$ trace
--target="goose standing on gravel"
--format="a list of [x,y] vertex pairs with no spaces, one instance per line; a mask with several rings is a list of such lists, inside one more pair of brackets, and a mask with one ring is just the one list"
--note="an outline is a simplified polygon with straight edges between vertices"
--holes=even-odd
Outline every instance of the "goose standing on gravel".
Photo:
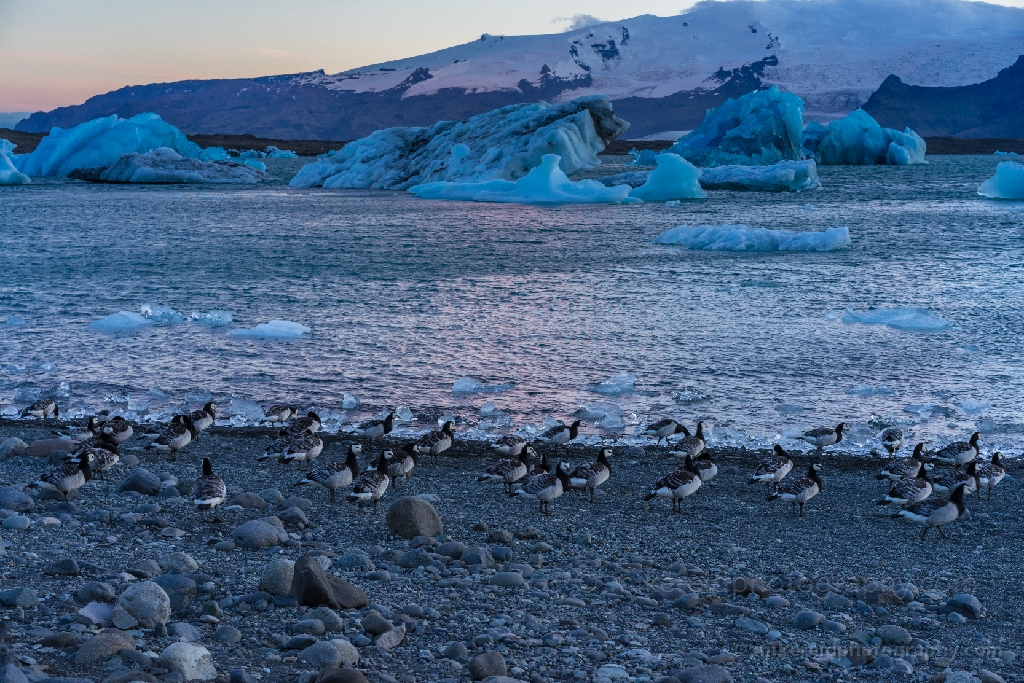
[[103,424],[98,417],[94,416],[89,417],[84,426],[73,426],[67,430],[67,437],[76,442],[82,442],[101,433]]
[[417,443],[421,452],[426,452],[431,458],[436,463],[439,455],[450,448],[454,444],[453,421],[446,421],[441,430],[431,432],[421,437]]
[[69,462],[80,463],[87,455],[88,457],[92,474],[97,475],[97,479],[105,479],[105,472],[118,464],[120,455],[118,447],[113,445],[105,444],[100,444],[99,446],[82,448],[76,450],[70,457]]
[[935,479],[933,483],[934,492],[942,494],[949,494],[962,484],[964,485],[966,494],[977,494],[980,487],[980,478],[977,472],[977,467],[978,463],[971,461],[963,473],[955,472]]
[[66,502],[69,493],[81,487],[92,479],[91,462],[91,457],[87,451],[78,462],[66,462],[50,470],[39,477],[32,487],[39,487],[60,493]]
[[394,417],[393,413],[389,413],[384,419],[377,419],[365,421],[359,425],[363,435],[367,438],[374,440],[381,438],[391,433],[393,429]]
[[109,436],[115,444],[119,445],[125,441],[133,435],[134,430],[130,422],[120,416],[115,416],[106,422],[102,427],[102,433]]
[[717,464],[706,451],[695,459],[691,459],[691,463],[688,467],[689,471],[693,472],[701,478],[702,484],[705,484],[714,478],[718,472]]
[[966,464],[974,460],[979,454],[979,443],[981,440],[981,434],[975,431],[968,442],[955,442],[948,445],[937,452],[934,457],[934,460],[940,463],[953,466],[958,469],[960,465]]
[[844,431],[848,427],[843,423],[839,423],[836,428],[821,427],[810,430],[806,432],[798,438],[812,445],[820,452],[824,448],[838,443],[842,440]]
[[217,407],[215,403],[211,402],[207,402],[202,409],[190,412],[189,416],[192,420],[195,426],[197,433],[200,433],[213,425],[216,419]]
[[265,414],[266,419],[273,424],[279,423],[283,423],[295,416],[298,412],[297,408],[291,405],[283,404],[276,404],[266,409]]
[[202,464],[202,475],[195,480],[191,490],[191,495],[194,504],[204,518],[207,510],[214,510],[214,520],[219,521],[219,506],[226,498],[226,487],[224,481],[218,476],[213,473],[212,465],[209,458],[204,457]]
[[518,497],[539,501],[539,510],[541,514],[550,515],[550,502],[562,496],[565,491],[569,489],[570,483],[567,465],[563,462],[559,462],[553,473],[545,473],[535,475],[526,481],[514,494]]
[[524,437],[514,434],[508,434],[503,437],[490,446],[502,455],[512,458],[517,458],[526,446],[527,443]]
[[667,475],[657,480],[650,490],[643,497],[643,501],[649,501],[655,498],[670,498],[672,502],[672,509],[676,512],[682,512],[682,503],[683,499],[695,493],[703,483],[700,477],[690,469],[693,463],[691,457],[687,455],[685,464]]
[[696,458],[703,450],[705,446],[704,425],[704,421],[698,422],[696,432],[692,435],[689,434],[675,444],[675,449],[672,453],[673,456],[685,458],[687,457]]
[[305,417],[295,419],[278,433],[282,436],[297,436],[303,434],[314,434],[319,431],[322,425],[321,420],[317,413],[309,411]]
[[894,482],[905,479],[918,477],[923,472],[933,467],[925,463],[924,456],[924,443],[918,443],[911,457],[894,459],[888,462],[876,476],[877,480],[888,480]]
[[583,489],[589,497],[589,502],[594,503],[597,488],[609,478],[611,473],[611,465],[608,459],[613,453],[613,448],[602,448],[596,460],[576,466],[569,474],[570,488],[575,489]]
[[344,462],[330,462],[307,473],[304,479],[294,484],[294,486],[310,485],[326,489],[330,495],[330,501],[332,505],[336,503],[336,490],[352,483],[359,475],[358,455],[363,451],[359,444],[350,444],[348,449],[347,458]]
[[[418,462],[418,458],[420,451],[420,447],[416,444],[407,444],[397,451],[393,451],[391,459],[388,465],[388,475],[397,487],[399,476],[407,482],[409,475]],[[378,463],[375,461],[371,463],[371,467],[377,467]]]
[[901,428],[895,427],[891,427],[884,430],[879,437],[881,444],[891,457],[904,446],[904,434]]
[[959,484],[948,498],[930,498],[910,506],[892,515],[893,519],[901,517],[924,526],[921,536],[921,540],[925,539],[927,532],[932,528],[938,528],[941,536],[946,538],[942,527],[959,519],[965,510],[964,497],[966,484]]
[[922,501],[929,497],[933,491],[933,484],[928,478],[927,471],[922,469],[917,477],[901,479],[893,483],[887,495],[876,503],[880,505],[886,505],[890,503],[896,503],[905,507]]
[[760,482],[766,483],[769,493],[773,492],[779,484],[793,468],[793,462],[786,451],[777,443],[773,449],[773,453],[762,460],[754,474],[748,480],[748,485]]
[[499,481],[503,483],[507,494],[511,497],[513,484],[529,474],[531,469],[531,456],[536,457],[536,452],[532,446],[525,445],[516,456],[501,459],[488,467],[484,475],[478,477],[477,482],[492,481]]
[[45,419],[52,414],[55,420],[59,420],[59,409],[57,405],[54,401],[47,399],[41,399],[36,401],[31,405],[24,409],[21,414],[22,417],[35,417],[41,419]]
[[818,474],[822,465],[815,463],[810,466],[806,476],[786,481],[779,484],[775,493],[769,496],[769,501],[780,499],[791,503],[793,511],[796,512],[796,506],[799,505],[799,517],[803,517],[803,509],[805,504],[822,490],[823,484]]
[[666,418],[648,426],[644,433],[646,436],[657,437],[657,444],[659,444],[664,438],[667,442],[668,437],[676,434],[683,433],[689,436],[687,428],[675,420],[670,418]]
[[355,481],[352,489],[346,498],[350,502],[355,502],[361,505],[372,501],[374,512],[376,512],[379,501],[386,491],[390,483],[390,477],[388,473],[389,463],[392,457],[392,451],[386,449],[377,461],[378,465],[376,469],[366,471],[359,475]]
[[552,444],[557,447],[573,440],[577,438],[579,434],[579,428],[582,424],[580,420],[576,420],[570,426],[562,425],[556,425],[550,428],[537,437],[538,439]]
[[992,495],[992,489],[1006,476],[1006,471],[1001,462],[1001,452],[996,452],[992,457],[991,462],[979,464],[976,468],[976,473],[979,485],[988,489],[988,498],[991,499]]
[[279,457],[281,463],[287,465],[296,462],[304,469],[308,469],[310,462],[320,455],[324,446],[323,440],[315,434],[308,434],[303,436],[293,437],[289,442],[287,447]]
[[155,449],[160,452],[171,454],[172,460],[176,460],[176,452],[190,443],[195,438],[197,433],[191,419],[186,415],[177,415],[174,420],[163,427],[146,449]]

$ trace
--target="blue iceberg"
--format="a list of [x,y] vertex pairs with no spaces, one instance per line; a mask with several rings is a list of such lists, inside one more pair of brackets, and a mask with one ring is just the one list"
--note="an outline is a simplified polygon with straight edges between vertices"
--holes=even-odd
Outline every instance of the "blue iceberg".
[[[0,185],[17,185],[29,183],[30,181],[29,177],[17,169],[9,156],[0,147]],[[0,140],[0,144],[8,141]]]
[[421,184],[408,188],[410,192],[421,198],[487,202],[538,204],[591,203],[621,203],[629,201],[630,187],[625,185],[608,187],[594,180],[571,181],[561,168],[559,154],[546,154],[541,159],[541,164],[528,172],[526,176],[514,181],[498,179],[475,182],[436,182]]
[[310,328],[295,322],[282,320],[272,320],[266,323],[259,324],[252,328],[234,328],[228,331],[228,336],[269,339],[295,339],[305,336],[311,332]]
[[728,190],[774,192],[797,191],[820,189],[821,185],[815,161],[810,159],[797,161],[784,161],[768,166],[744,166],[736,165],[702,169],[700,179],[701,186],[709,190]]
[[93,169],[76,169],[72,176],[89,180],[119,183],[173,184],[184,183],[246,184],[257,184],[268,177],[264,169],[254,168],[247,164],[230,161],[203,161],[199,159],[184,157],[171,149],[161,147],[145,154],[131,153],[122,155],[112,165],[98,173]]
[[767,90],[751,92],[736,99],[729,99],[719,107],[708,111],[701,125],[680,140],[668,150],[699,166],[748,165],[769,165],[785,160],[801,159],[801,145],[803,138],[803,101],[794,94],[780,91],[776,85]]
[[848,228],[844,227],[829,228],[821,232],[798,232],[781,229],[752,228],[741,224],[733,225],[680,226],[661,233],[654,240],[655,244],[676,245],[693,250],[753,252],[797,251],[808,252],[827,252],[849,247],[851,243]]
[[122,311],[107,316],[89,324],[89,328],[95,331],[109,333],[118,333],[133,332],[156,324],[152,320],[132,311]]
[[978,194],[989,198],[1012,199],[1020,200],[1024,198],[1024,164],[1010,161],[998,163],[994,176],[984,181],[978,188]]
[[908,127],[902,132],[880,126],[875,119],[860,108],[843,118],[832,121],[826,126],[819,124],[809,124],[804,134],[804,146],[821,165],[906,165],[923,163],[927,145],[924,140]]
[[645,183],[629,192],[629,196],[646,201],[664,201],[707,197],[699,181],[702,172],[680,156],[670,153],[663,153],[655,157],[656,168],[649,173]]
[[282,150],[274,146],[268,146],[265,150],[266,158],[279,159],[285,159],[298,158],[298,155],[294,151],[288,150]]
[[943,331],[952,327],[952,323],[936,316],[926,309],[910,307],[894,307],[888,308],[875,309],[863,312],[857,312],[847,308],[840,317],[841,321],[848,324],[883,325],[897,330],[906,331],[932,332]]

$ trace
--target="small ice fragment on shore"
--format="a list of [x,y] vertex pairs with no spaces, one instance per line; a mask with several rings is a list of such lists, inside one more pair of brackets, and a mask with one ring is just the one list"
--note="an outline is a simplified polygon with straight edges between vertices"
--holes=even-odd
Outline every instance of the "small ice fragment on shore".
[[946,330],[952,327],[952,323],[936,316],[926,309],[910,307],[891,307],[871,310],[861,313],[846,308],[841,317],[842,322],[847,324],[884,325],[897,330],[905,331],[934,332]]
[[547,416],[544,420],[541,427],[541,431],[545,431],[553,427],[558,426],[565,426],[562,420],[555,418],[552,416]]
[[636,375],[626,372],[621,372],[603,381],[592,389],[594,392],[611,395],[629,393],[633,391],[635,383],[638,379]]
[[128,311],[121,311],[117,313],[110,315],[89,324],[89,328],[95,331],[113,333],[132,332],[154,324],[155,322],[134,312]]
[[680,226],[661,233],[654,240],[655,244],[678,245],[693,250],[763,252],[788,251],[821,252],[832,251],[849,247],[851,243],[848,228],[844,227],[829,228],[822,232],[811,231],[801,232],[779,229],[751,228],[741,224],[731,225],[701,226]]
[[1008,161],[998,164],[995,174],[980,185],[977,190],[978,194],[989,198],[1010,199],[1024,199],[1024,164]]
[[139,413],[148,411],[149,403],[147,400],[141,399],[129,399],[127,406],[127,410]]
[[893,389],[886,387],[880,387],[866,384],[862,384],[855,387],[844,390],[847,395],[856,395],[866,397],[893,394]]
[[933,410],[937,407],[936,404],[912,404],[905,407],[904,411],[909,413],[918,415],[924,417],[930,416]]
[[257,423],[264,419],[264,411],[261,405],[255,402],[245,398],[232,398],[228,404],[223,409],[222,416],[226,418],[233,418],[238,417],[248,422]]
[[5,325],[13,327],[17,327],[24,326],[27,324],[25,320],[17,316],[9,316],[5,321]]
[[414,420],[414,415],[409,407],[405,406],[398,406],[393,412],[394,420],[400,422],[410,422]]
[[983,412],[989,408],[991,405],[974,399],[968,399],[957,405],[963,412],[970,414],[975,414]]
[[194,312],[189,316],[189,320],[214,327],[220,327],[229,326],[233,320],[232,314],[228,311],[218,310],[212,310],[207,312]]
[[272,320],[267,323],[261,323],[252,328],[236,328],[229,330],[228,335],[242,337],[270,339],[292,339],[299,338],[311,332],[310,328],[304,326],[296,322],[280,320]]
[[579,409],[573,414],[574,417],[583,420],[594,421],[594,425],[609,429],[622,428],[624,425],[622,409],[616,404],[609,402],[600,402],[595,404],[589,404],[581,405]]
[[345,410],[351,410],[357,408],[360,404],[359,399],[353,395],[349,393],[345,393],[342,402],[341,407]]
[[146,303],[141,306],[141,315],[155,323],[178,324],[184,321],[184,315],[169,306],[157,305]]

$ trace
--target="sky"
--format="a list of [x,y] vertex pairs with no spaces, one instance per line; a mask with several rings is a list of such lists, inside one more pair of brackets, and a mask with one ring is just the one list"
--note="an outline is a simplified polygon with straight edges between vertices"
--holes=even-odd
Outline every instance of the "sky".
[[607,21],[643,14],[672,15],[693,4],[692,0],[589,0],[585,2],[565,0],[293,0],[0,0],[0,112],[31,112],[80,103],[91,96],[125,86],[188,79],[248,77],[318,70],[334,73],[374,63],[421,54],[472,41],[484,33],[503,35],[553,33],[565,30],[581,13]]

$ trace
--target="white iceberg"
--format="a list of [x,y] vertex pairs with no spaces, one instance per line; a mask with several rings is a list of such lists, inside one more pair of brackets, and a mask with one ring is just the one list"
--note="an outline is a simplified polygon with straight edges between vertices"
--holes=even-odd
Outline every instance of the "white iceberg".
[[113,115],[83,123],[70,129],[53,128],[32,153],[19,158],[19,169],[30,177],[43,176],[67,177],[73,170],[112,166],[123,155],[133,153],[146,153],[161,147],[169,148],[187,158],[200,158],[202,151],[198,145],[188,140],[182,132],[153,113],[143,113],[126,120]]
[[424,128],[392,128],[378,131],[304,166],[290,183],[293,187],[309,187],[400,190],[427,183],[463,181],[516,180],[540,164],[544,155],[559,155],[561,168],[566,174],[599,166],[597,154],[605,149],[605,144],[626,130],[629,124],[614,115],[609,99],[604,96],[589,96],[554,105],[544,102],[512,105],[455,122],[443,121]]
[[178,324],[184,321],[184,315],[169,306],[157,305],[146,303],[141,306],[140,311],[141,315],[154,323],[172,324]]
[[421,198],[486,202],[536,204],[593,203],[622,203],[629,199],[630,190],[628,186],[607,187],[598,181],[591,180],[571,181],[559,166],[560,157],[556,154],[547,154],[542,157],[540,165],[534,168],[525,176],[513,181],[497,179],[475,182],[434,182],[422,184],[409,188],[410,192]]
[[634,386],[638,378],[634,374],[627,372],[621,372],[606,379],[591,389],[595,392],[610,395],[616,395],[634,392]]
[[269,339],[293,339],[301,337],[311,332],[310,328],[291,321],[272,320],[266,323],[259,324],[252,328],[235,328],[228,331],[229,336]]
[[357,408],[360,404],[360,400],[355,396],[349,393],[344,393],[341,407],[345,410],[351,410]]
[[936,316],[926,309],[911,307],[894,307],[870,310],[860,313],[847,308],[840,317],[841,321],[848,324],[884,325],[897,330],[906,331],[934,332],[946,330],[952,327],[952,323]]
[[213,327],[220,327],[229,326],[233,320],[232,312],[220,310],[212,310],[207,312],[194,312],[189,316],[189,320]]
[[294,151],[288,150],[282,150],[274,146],[268,146],[265,150],[266,158],[279,159],[285,159],[298,158],[298,155]]
[[457,379],[453,385],[452,392],[465,394],[478,393],[501,393],[510,389],[514,386],[510,383],[490,384],[485,384],[467,377]]
[[820,189],[821,185],[815,160],[799,160],[797,161],[783,161],[769,166],[749,166],[733,165],[701,169],[700,184],[706,190],[728,190],[774,192],[799,191]]
[[[29,177],[17,169],[8,154],[2,149],[0,149],[0,185],[17,185],[29,183],[30,181]],[[0,143],[7,142],[6,140],[0,140]]]
[[646,201],[663,201],[707,197],[699,181],[702,172],[680,156],[669,152],[655,156],[656,168],[649,173],[645,183],[629,192],[629,196]]
[[1024,164],[1011,161],[998,163],[994,176],[982,182],[978,189],[978,194],[990,198],[1013,199],[1019,200],[1024,198]]
[[264,162],[252,159],[247,159],[243,161],[244,166],[254,169],[261,172],[266,172],[266,165]]
[[199,159],[183,157],[172,149],[161,147],[146,153],[127,153],[118,158],[114,164],[104,169],[76,169],[69,176],[87,180],[117,183],[168,184],[206,183],[225,184],[257,184],[267,177],[264,169],[252,167],[248,164],[231,161],[203,161]]
[[815,156],[818,163],[825,165],[905,165],[924,163],[926,144],[924,140],[908,127],[902,132],[880,126],[875,119],[861,109],[857,109],[844,118],[831,121],[826,127],[816,123],[808,124],[804,134],[804,147]]
[[5,138],[0,138],[0,154],[13,155],[13,151],[18,145]]
[[93,322],[89,324],[89,328],[95,331],[111,333],[130,332],[138,330],[155,324],[153,321],[137,313],[129,311],[121,311]]
[[699,166],[746,165],[770,165],[780,161],[800,159],[803,136],[803,100],[794,94],[780,91],[776,85],[767,90],[751,92],[736,99],[727,99],[721,106],[708,111],[702,124],[677,142],[668,151],[679,155]]
[[848,228],[844,227],[829,228],[820,232],[812,231],[802,232],[780,229],[752,228],[741,224],[733,225],[693,226],[680,226],[661,233],[653,241],[658,244],[682,246],[692,250],[721,251],[769,252],[782,251],[823,252],[838,250],[851,245]]

